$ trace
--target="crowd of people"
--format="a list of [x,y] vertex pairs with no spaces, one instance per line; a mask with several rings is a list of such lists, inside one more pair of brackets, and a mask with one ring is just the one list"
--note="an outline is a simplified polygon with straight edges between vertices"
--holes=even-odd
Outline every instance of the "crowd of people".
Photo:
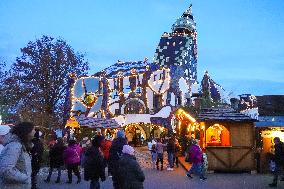
[[[83,176],[85,180],[90,182],[90,189],[100,189],[100,183],[106,180],[106,173],[105,169],[108,168],[108,176],[112,177],[114,189],[143,189],[143,184],[145,176],[141,168],[134,155],[134,148],[128,145],[124,132],[121,130],[117,132],[117,137],[112,141],[105,139],[103,135],[98,134],[93,137],[91,141],[81,146],[75,139],[69,138],[67,146],[62,138],[58,138],[54,141],[48,143],[49,153],[49,172],[47,177],[44,181],[47,183],[51,182],[51,178],[54,168],[58,173],[55,183],[61,183],[61,171],[66,167],[68,177],[67,184],[71,184],[73,180],[73,172],[77,179],[76,184],[81,183],[81,170],[84,170]],[[41,167],[44,148],[44,144],[42,138],[42,133],[38,130],[36,130],[34,125],[29,122],[22,122],[15,126],[10,130],[10,126],[1,126],[0,131],[0,189],[37,189],[37,175]]]
[[[52,173],[56,169],[58,173],[55,183],[61,183],[61,171],[66,168],[68,177],[67,184],[73,183],[73,173],[77,178],[76,184],[81,183],[81,170],[84,170],[83,178],[90,183],[89,189],[100,189],[100,183],[105,181],[107,176],[112,177],[113,189],[144,189],[143,185],[145,176],[134,154],[135,152],[134,148],[128,144],[124,131],[119,130],[115,139],[111,140],[106,139],[102,134],[96,134],[91,141],[87,140],[83,145],[78,143],[73,137],[69,139],[66,144],[62,138],[58,138],[53,142],[48,142],[49,154],[48,158],[49,162],[49,170],[47,178],[43,181],[47,183],[51,182]],[[41,167],[44,150],[44,145],[41,132],[35,129],[35,126],[29,122],[22,122],[13,127],[5,126],[1,126],[0,131],[0,189],[37,189],[37,175]],[[164,168],[164,152],[167,152],[167,171],[174,171],[174,165],[179,166],[178,158],[181,146],[174,135],[167,138],[152,139],[148,144],[152,160],[152,168],[162,172]],[[191,179],[193,173],[199,176],[200,180],[206,180],[205,173],[207,165],[206,154],[202,150],[198,144],[198,140],[193,139],[186,152],[188,160],[192,165],[186,176]],[[273,187],[277,186],[278,175],[283,164],[284,145],[277,136],[274,140],[275,146],[275,154],[272,160],[276,162],[273,183],[269,185]]]

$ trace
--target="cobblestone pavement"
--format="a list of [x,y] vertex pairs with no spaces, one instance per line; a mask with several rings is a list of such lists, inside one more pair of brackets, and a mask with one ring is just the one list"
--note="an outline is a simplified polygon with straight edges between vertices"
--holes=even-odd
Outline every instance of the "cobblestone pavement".
[[[250,174],[207,174],[207,181],[200,181],[197,176],[192,179],[187,178],[185,175],[186,173],[183,168],[177,168],[173,171],[158,171],[154,169],[151,169],[150,156],[145,150],[143,153],[139,152],[136,155],[139,162],[142,166],[146,177],[144,184],[144,189],[265,189],[272,180],[272,176],[268,175]],[[77,179],[73,178],[74,182],[73,184],[64,184],[67,179],[66,172],[63,173],[62,183],[58,184],[54,184],[56,177],[56,173],[53,174],[52,181],[48,184],[44,183],[43,180],[47,173],[47,169],[42,169],[40,175],[38,189],[89,189],[89,184],[85,181],[83,181],[79,184],[75,184],[76,180]],[[101,184],[101,189],[113,189],[112,185],[111,178],[109,178]],[[284,188],[284,182],[279,182],[278,188]]]

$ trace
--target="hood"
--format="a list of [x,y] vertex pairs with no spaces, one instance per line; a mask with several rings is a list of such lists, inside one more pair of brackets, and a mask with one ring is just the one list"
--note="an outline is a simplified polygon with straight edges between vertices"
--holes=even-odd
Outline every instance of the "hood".
[[19,137],[11,133],[9,133],[5,136],[4,141],[4,146],[12,142],[21,142],[19,138],[17,138]]

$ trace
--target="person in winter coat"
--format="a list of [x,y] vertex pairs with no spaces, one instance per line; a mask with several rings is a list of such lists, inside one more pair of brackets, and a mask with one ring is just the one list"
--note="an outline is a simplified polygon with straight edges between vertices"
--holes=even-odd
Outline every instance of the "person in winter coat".
[[109,164],[109,168],[112,176],[113,184],[114,189],[125,189],[121,187],[121,183],[120,179],[119,168],[118,162],[122,153],[123,146],[127,144],[127,140],[125,139],[125,135],[123,131],[121,130],[120,129],[117,133],[117,138],[114,139],[112,143],[112,145],[110,149]]
[[169,140],[167,144],[167,148],[168,160],[169,167],[166,169],[169,171],[173,171],[174,163],[175,146],[175,139],[173,135]]
[[124,145],[122,150],[123,154],[119,161],[119,169],[120,175],[123,177],[121,178],[122,184],[122,188],[125,189],[143,189],[143,183],[145,179],[145,176],[143,172],[134,155],[134,148],[128,145]]
[[5,137],[9,132],[11,128],[7,125],[0,125],[0,154],[1,152],[4,148],[4,145],[3,145]]
[[31,177],[32,181],[32,189],[37,189],[37,175],[40,169],[41,164],[42,160],[42,157],[44,150],[43,144],[40,138],[42,134],[41,132],[37,130],[35,134],[33,139],[32,140],[33,146],[31,150],[31,154],[32,158],[31,162],[32,168],[32,173]]
[[113,142],[107,139],[106,140],[104,136],[102,136],[102,138],[101,147],[100,147],[102,152],[103,152],[104,159],[107,161],[109,160],[110,152],[110,150],[112,143]]
[[164,146],[165,146],[161,141],[161,139],[157,139],[156,148],[157,153],[157,157],[156,166],[158,171],[159,169],[159,161],[161,164],[161,169],[160,169],[162,172],[163,168],[163,162],[164,150]]
[[203,154],[202,151],[198,145],[198,141],[197,140],[193,140],[190,149],[190,158],[192,162],[192,166],[190,170],[188,171],[187,176],[189,178],[194,178],[190,175],[194,172],[198,174],[200,178],[200,180],[204,180],[206,179],[204,175],[203,168],[202,158]]
[[75,140],[69,140],[68,145],[68,146],[64,151],[63,155],[64,161],[66,165],[68,174],[68,179],[67,183],[71,184],[72,182],[72,171],[77,177],[77,184],[81,182],[81,177],[79,169],[81,153],[81,148],[79,144],[77,144]]
[[106,137],[102,136],[102,140],[100,148],[103,154],[105,166],[108,166],[108,171],[110,175],[110,170],[108,164],[109,166],[110,147],[111,149],[112,141],[110,140],[104,138]]
[[33,124],[28,122],[22,122],[13,127],[11,132],[5,137],[4,144],[5,147],[0,155],[0,189],[31,189],[31,158],[28,151],[31,147],[31,140],[33,139],[35,132]]
[[64,145],[62,138],[58,138],[55,144],[50,148],[49,155],[49,165],[50,163],[49,173],[46,179],[45,178],[45,182],[50,182],[50,180],[52,173],[54,169],[57,169],[58,173],[56,183],[60,183],[61,175],[61,171],[64,165],[64,163],[63,154],[66,147]]
[[104,159],[100,150],[101,142],[103,139],[101,136],[97,135],[92,141],[92,147],[91,147],[87,149],[85,154],[84,169],[84,178],[86,181],[90,181],[90,189],[100,189],[100,184],[99,180],[100,178],[102,182],[106,180],[105,173]]
[[271,184],[268,185],[271,187],[277,187],[278,177],[278,176],[280,173],[281,169],[284,165],[284,143],[282,142],[281,141],[279,137],[275,137],[274,140],[275,145],[274,146],[274,150],[275,148],[274,154],[272,159],[275,163],[275,169],[273,173],[274,176],[273,181]]
[[175,150],[173,163],[176,164],[176,167],[179,167],[178,160],[178,155],[181,147],[177,139],[175,139]]

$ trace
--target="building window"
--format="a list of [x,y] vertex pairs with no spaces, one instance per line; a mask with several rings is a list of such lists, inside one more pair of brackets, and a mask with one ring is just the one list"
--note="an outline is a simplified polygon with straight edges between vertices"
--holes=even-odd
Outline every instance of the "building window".
[[206,130],[206,142],[207,146],[230,146],[230,134],[227,128],[222,125],[218,124],[215,124],[211,126]]
[[154,98],[153,105],[154,109],[157,110],[161,108],[162,106],[162,95],[160,95],[154,94]]
[[124,110],[124,113],[127,114],[143,114],[145,113],[145,109],[142,103],[137,100],[133,99],[126,103]]
[[120,109],[115,109],[115,115],[120,115],[121,113],[120,114]]
[[157,75],[154,75],[154,81],[156,81],[156,79]]
[[177,96],[177,105],[181,105],[181,97],[179,96]]
[[166,57],[166,62],[169,62],[169,57]]

